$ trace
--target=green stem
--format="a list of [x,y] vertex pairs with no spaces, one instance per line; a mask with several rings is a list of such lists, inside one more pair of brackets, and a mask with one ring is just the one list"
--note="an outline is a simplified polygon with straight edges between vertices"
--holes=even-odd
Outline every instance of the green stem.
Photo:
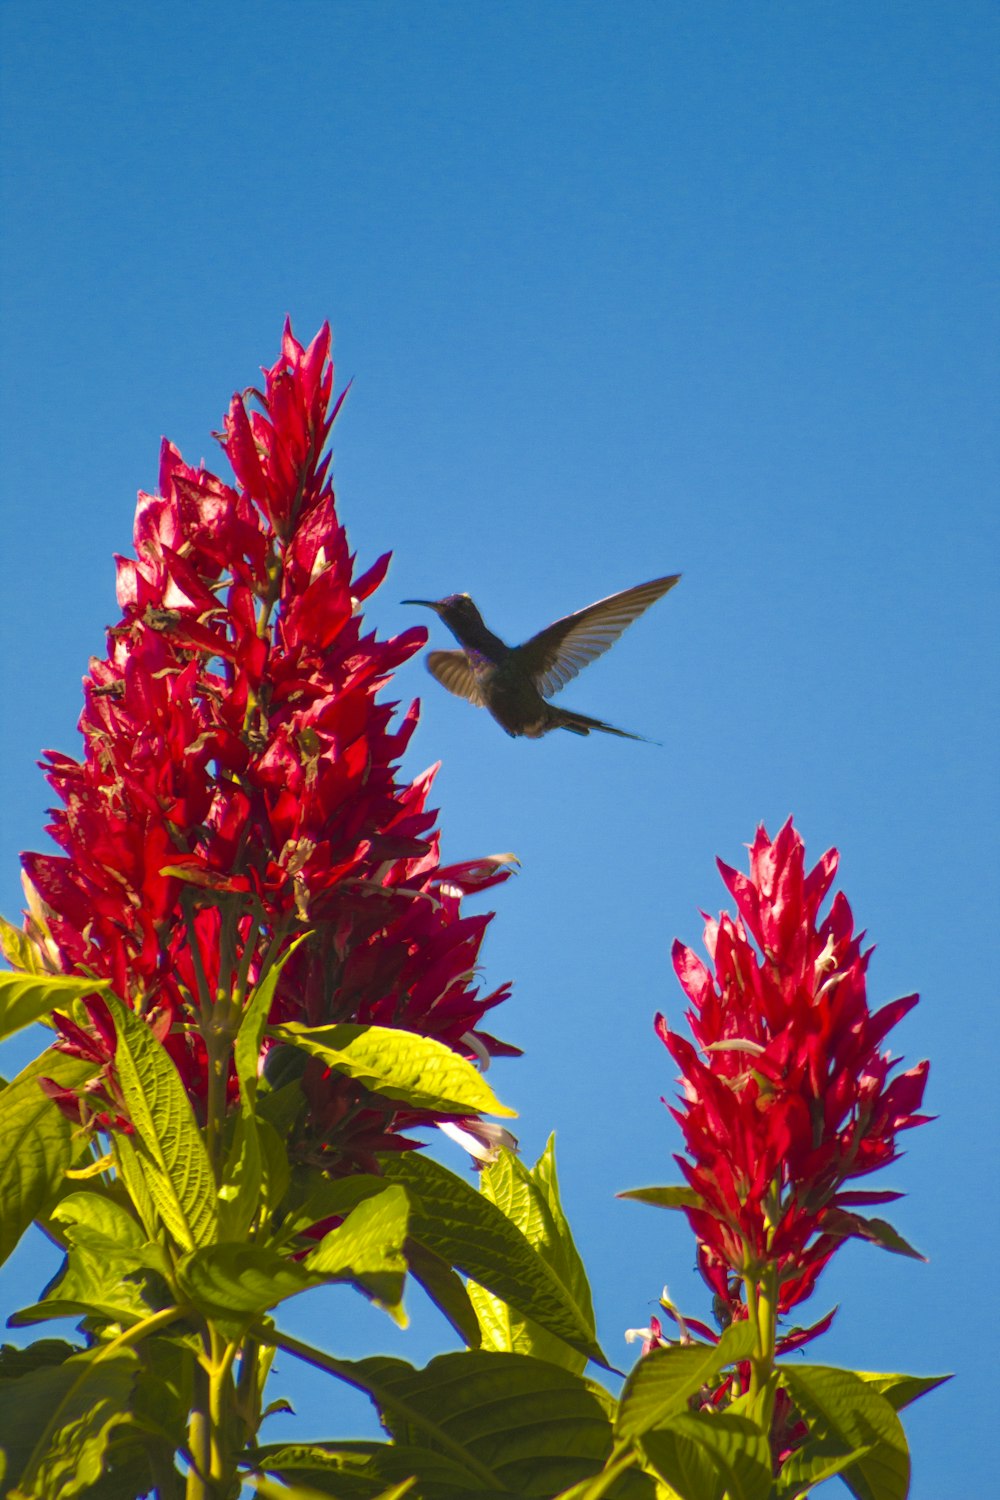
[[777,1269],[772,1263],[744,1277],[748,1316],[756,1331],[755,1348],[750,1360],[750,1381],[749,1394],[751,1401],[759,1403],[759,1418],[766,1431],[770,1429],[776,1380],[775,1371],[775,1348],[777,1332]]

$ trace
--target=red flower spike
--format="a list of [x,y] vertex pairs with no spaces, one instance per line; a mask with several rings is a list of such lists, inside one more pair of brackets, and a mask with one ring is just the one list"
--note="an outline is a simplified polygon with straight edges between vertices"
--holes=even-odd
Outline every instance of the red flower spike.
[[[909,995],[871,1014],[866,995],[867,960],[846,899],[838,892],[825,919],[818,915],[836,872],[838,855],[833,849],[807,874],[802,840],[789,819],[773,841],[761,826],[751,847],[749,876],[719,863],[723,879],[736,901],[738,916],[707,919],[706,942],[712,969],[681,943],[674,943],[673,964],[691,1006],[688,1016],[696,1047],[656,1017],[656,1031],[681,1069],[681,1103],[672,1112],[684,1135],[687,1155],[677,1161],[701,1204],[685,1211],[699,1242],[699,1264],[714,1293],[729,1306],[729,1318],[745,1315],[738,1283],[745,1276],[758,1281],[771,1266],[777,1273],[779,1311],[786,1312],[810,1295],[823,1268],[855,1224],[860,1238],[866,1222],[847,1212],[852,1205],[887,1201],[893,1193],[849,1191],[848,1182],[896,1159],[896,1134],[924,1122],[919,1112],[929,1068],[925,1061],[889,1081],[894,1064],[879,1050],[888,1032],[917,1002]],[[827,1327],[827,1320],[785,1338],[786,1347],[797,1347]]]
[[[109,630],[107,657],[90,663],[81,720],[83,760],[47,752],[44,769],[59,802],[48,828],[61,853],[23,856],[46,925],[53,966],[102,977],[164,1037],[198,1111],[206,1098],[207,1060],[197,1024],[201,1006],[231,990],[241,957],[253,984],[275,939],[308,935],[282,973],[272,1015],[280,1020],[377,1022],[434,1037],[473,1059],[516,1052],[480,1029],[485,1013],[507,996],[505,987],[483,995],[475,978],[488,916],[462,916],[462,898],[509,878],[509,855],[442,867],[429,799],[433,770],[409,785],[399,782],[396,764],[416,726],[416,705],[394,726],[377,690],[427,639],[422,626],[385,641],[363,632],[359,606],[383,582],[388,553],[356,576],[328,473],[327,439],[336,413],[328,326],[304,349],[286,323],[278,362],[264,372],[264,391],[232,398],[222,441],[237,483],[187,465],[169,442],[162,445],[158,495],[139,494],[134,531],[135,559],[118,559],[119,622]],[[403,1133],[424,1119],[310,1063],[305,1084],[312,1109],[303,1150],[337,1172],[370,1164],[372,1152],[406,1145]],[[114,1083],[113,1036],[96,1001],[86,1025],[55,1016],[64,1047],[101,1064],[92,1092],[106,1122],[124,1116]]]

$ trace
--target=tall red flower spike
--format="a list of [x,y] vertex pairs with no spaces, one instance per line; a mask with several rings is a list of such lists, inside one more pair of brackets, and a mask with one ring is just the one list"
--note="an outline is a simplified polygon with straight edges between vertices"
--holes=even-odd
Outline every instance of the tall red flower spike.
[[[679,941],[673,948],[674,967],[693,1008],[686,1013],[697,1047],[678,1034],[658,1015],[656,1030],[681,1069],[682,1104],[671,1111],[683,1131],[688,1157],[676,1158],[698,1202],[685,1210],[699,1243],[699,1264],[723,1321],[747,1314],[740,1300],[740,1282],[758,1279],[768,1267],[777,1269],[778,1311],[785,1312],[809,1296],[823,1267],[847,1237],[864,1238],[914,1254],[883,1220],[863,1218],[856,1209],[896,1198],[899,1193],[845,1190],[845,1184],[897,1159],[896,1134],[927,1119],[918,1113],[929,1069],[926,1061],[890,1079],[898,1064],[880,1049],[889,1031],[918,1001],[912,994],[870,1013],[865,993],[869,950],[863,953],[847,899],[838,892],[825,919],[818,914],[838,867],[837,850],[829,850],[807,875],[803,842],[789,819],[772,843],[762,826],[750,850],[749,877],[718,862],[739,914],[706,921],[705,942],[713,970]],[[796,1347],[829,1325],[826,1318],[812,1329],[788,1334],[783,1347]]]
[[[252,983],[299,934],[309,934],[282,971],[272,1016],[279,1020],[372,1022],[421,1032],[474,1057],[511,1050],[481,1030],[483,1016],[508,990],[481,995],[474,980],[488,915],[462,916],[461,899],[508,877],[503,858],[443,868],[427,800],[434,771],[401,785],[395,767],[417,723],[416,703],[393,729],[394,704],[377,701],[380,687],[427,639],[422,626],[385,641],[363,632],[360,607],[385,576],[389,554],[356,575],[328,474],[327,440],[343,396],[334,405],[329,326],[304,349],[286,325],[280,358],[264,375],[264,390],[233,397],[221,441],[236,476],[235,488],[163,443],[158,495],[139,495],[134,534],[136,558],[118,560],[119,622],[108,631],[108,656],[90,663],[82,716],[83,760],[47,751],[45,773],[61,801],[48,830],[64,853],[24,855],[31,907],[28,926],[55,968],[111,979],[116,992],[163,1034],[197,1108],[206,1093],[205,1043],[191,1022],[215,998]],[[417,1118],[403,1110],[372,1107],[354,1084],[310,1062],[305,1079],[317,1154],[332,1166],[367,1160],[372,1150],[400,1144],[399,1131]],[[92,1006],[89,1048],[109,1051]],[[57,1018],[69,1049],[83,1046],[78,1028]]]

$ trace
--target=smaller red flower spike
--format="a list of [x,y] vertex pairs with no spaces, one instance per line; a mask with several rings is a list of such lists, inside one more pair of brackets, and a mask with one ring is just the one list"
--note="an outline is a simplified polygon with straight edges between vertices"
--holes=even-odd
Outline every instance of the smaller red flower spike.
[[[926,1120],[919,1111],[928,1072],[926,1061],[890,1079],[897,1064],[880,1050],[886,1034],[918,1000],[912,994],[872,1014],[867,1004],[866,971],[870,950],[863,952],[847,900],[838,892],[823,920],[818,916],[837,869],[838,853],[831,849],[807,874],[803,842],[789,819],[772,842],[762,826],[751,847],[749,876],[719,864],[739,914],[708,921],[704,937],[712,968],[679,942],[672,951],[675,969],[692,1006],[687,1015],[695,1046],[657,1017],[655,1029],[681,1069],[682,1099],[672,1112],[684,1135],[686,1152],[677,1162],[699,1202],[685,1211],[699,1242],[699,1268],[729,1319],[745,1315],[738,1284],[742,1278],[759,1279],[767,1267],[777,1268],[778,1308],[783,1313],[810,1295],[824,1266],[847,1237],[867,1238],[907,1253],[909,1248],[880,1220],[865,1220],[855,1211],[858,1204],[884,1201],[896,1195],[845,1190],[845,1184],[897,1159],[897,1134]],[[823,1330],[825,1322],[786,1336],[786,1347],[796,1347]]]
[[[442,867],[429,797],[433,769],[407,786],[396,767],[417,723],[416,704],[393,726],[395,704],[378,701],[379,690],[427,638],[421,626],[383,642],[365,631],[359,607],[386,576],[388,553],[357,576],[329,477],[328,438],[343,397],[334,402],[328,326],[303,348],[286,324],[279,359],[264,374],[264,390],[232,398],[222,443],[236,477],[235,488],[163,443],[157,495],[140,494],[134,528],[135,558],[118,558],[119,622],[108,631],[108,656],[92,662],[84,683],[83,760],[48,751],[44,770],[60,802],[48,828],[61,854],[24,854],[32,936],[52,969],[107,978],[120,997],[154,1026],[174,1058],[197,1111],[205,1105],[208,1071],[199,1018],[222,997],[251,984],[299,937],[306,937],[283,969],[271,1016],[282,1021],[378,1023],[432,1036],[473,1059],[514,1052],[482,1029],[482,1018],[508,991],[481,994],[475,977],[489,915],[464,915],[462,899],[508,878],[510,855]],[[310,1064],[303,1082],[311,1107],[308,1152],[336,1171],[370,1163],[372,1151],[403,1145],[402,1131],[422,1119]],[[122,1104],[114,1089],[114,1034],[96,1001],[86,1026],[55,1016],[64,1047],[102,1065],[95,1089],[109,1120]]]

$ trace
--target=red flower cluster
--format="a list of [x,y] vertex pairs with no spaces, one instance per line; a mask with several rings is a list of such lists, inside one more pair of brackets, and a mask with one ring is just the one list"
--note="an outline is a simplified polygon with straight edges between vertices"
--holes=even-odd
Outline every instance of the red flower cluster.
[[[48,829],[63,855],[25,854],[34,912],[27,925],[59,969],[109,978],[116,992],[163,1033],[196,1105],[207,1088],[205,1046],[192,1022],[222,997],[246,990],[299,934],[309,934],[282,972],[273,1015],[280,1020],[371,1022],[421,1031],[473,1056],[507,1050],[479,1029],[484,1014],[507,990],[481,997],[473,980],[488,915],[461,916],[461,896],[507,878],[502,860],[441,868],[433,813],[426,805],[433,771],[409,785],[398,783],[395,766],[416,725],[417,704],[391,729],[394,704],[377,702],[378,689],[427,639],[420,626],[384,642],[363,632],[359,607],[386,575],[388,553],[358,577],[337,512],[324,449],[343,396],[331,407],[333,373],[328,326],[304,349],[286,326],[281,355],[259,391],[232,400],[221,442],[236,475],[236,489],[203,468],[190,468],[168,442],[162,449],[159,494],[139,496],[134,536],[136,559],[118,559],[119,623],[110,629],[108,657],[92,660],[85,686],[83,761],[48,751],[45,772],[62,803]],[[356,1087],[310,1064],[306,1085],[323,1138],[348,1157],[391,1143],[405,1117],[359,1106]],[[62,1022],[67,1047],[83,1046],[73,1023]]]
[[[923,1122],[919,1109],[928,1073],[926,1061],[890,1080],[896,1065],[880,1049],[887,1034],[918,1000],[916,994],[897,1000],[873,1014],[868,1010],[865,973],[871,949],[863,953],[847,900],[838,892],[824,920],[817,915],[837,871],[838,853],[831,849],[807,875],[803,842],[789,820],[772,842],[761,827],[750,852],[750,877],[718,863],[740,914],[707,921],[705,940],[714,973],[687,947],[674,943],[674,966],[693,1007],[687,1014],[697,1048],[657,1018],[657,1031],[682,1070],[683,1107],[671,1111],[681,1126],[691,1160],[676,1158],[699,1202],[685,1211],[699,1242],[699,1264],[723,1317],[746,1316],[738,1294],[742,1278],[759,1279],[767,1267],[777,1267],[779,1311],[786,1311],[809,1296],[824,1265],[849,1235],[907,1249],[883,1221],[865,1219],[854,1210],[900,1196],[894,1192],[843,1191],[843,1185],[896,1159],[896,1133]],[[787,1336],[785,1347],[794,1347],[826,1325]]]

